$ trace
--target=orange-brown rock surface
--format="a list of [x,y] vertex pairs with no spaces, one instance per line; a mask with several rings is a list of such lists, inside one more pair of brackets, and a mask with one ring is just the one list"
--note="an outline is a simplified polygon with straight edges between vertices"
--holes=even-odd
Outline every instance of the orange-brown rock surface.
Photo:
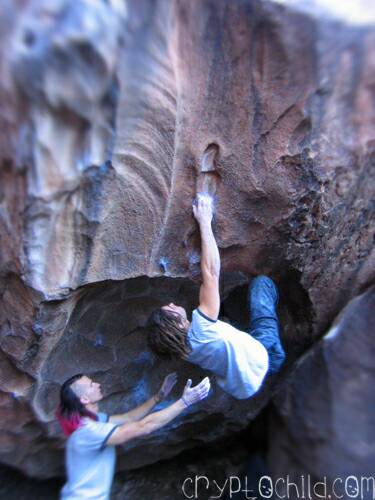
[[[287,495],[286,477],[296,484],[300,495],[302,491],[301,476],[312,478],[312,483],[325,480],[327,498],[350,497],[357,493],[363,499],[370,499],[374,494],[373,478],[375,457],[375,436],[371,411],[375,404],[375,393],[373,381],[373,361],[375,353],[375,345],[372,334],[375,330],[375,287],[371,286],[366,292],[352,300],[337,317],[329,331],[320,342],[305,354],[277,397],[272,425],[272,437],[270,441],[270,467],[275,478],[284,478],[284,484],[280,480],[278,494]],[[317,498],[324,492],[321,484],[312,498]]]
[[[54,417],[59,383],[77,371],[84,371],[101,381],[105,392],[104,410],[126,409],[151,393],[170,369],[177,367],[152,358],[146,347],[145,324],[151,309],[171,299],[191,308],[196,305],[199,268],[199,239],[191,211],[192,200],[199,190],[209,191],[216,199],[215,230],[222,257],[224,309],[227,316],[245,321],[243,293],[247,277],[267,272],[280,284],[283,337],[291,365],[298,355],[324,333],[340,309],[374,281],[375,27],[322,13],[298,9],[298,2],[285,3],[244,0],[128,0],[4,1],[0,15],[0,160],[0,420],[0,462],[17,467],[35,477],[49,477],[62,473],[62,442]],[[121,468],[130,468],[169,458],[201,441],[209,442],[245,427],[269,399],[276,376],[255,399],[238,403],[217,389],[209,401],[165,430],[129,446]],[[181,381],[189,374],[197,378],[201,373],[187,364],[177,364]]]

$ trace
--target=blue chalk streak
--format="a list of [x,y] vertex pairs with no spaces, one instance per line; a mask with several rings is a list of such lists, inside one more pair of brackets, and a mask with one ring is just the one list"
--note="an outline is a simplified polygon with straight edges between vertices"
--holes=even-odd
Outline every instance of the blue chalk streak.
[[103,346],[104,344],[104,343],[102,335],[97,335],[95,341],[94,346],[96,347]]
[[163,272],[166,272],[168,268],[169,263],[167,258],[161,257],[159,261],[159,265]]

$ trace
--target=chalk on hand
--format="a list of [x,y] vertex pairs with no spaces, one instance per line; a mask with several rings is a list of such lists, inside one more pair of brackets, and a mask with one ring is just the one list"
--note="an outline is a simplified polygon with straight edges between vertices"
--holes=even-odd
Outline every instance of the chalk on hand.
[[205,198],[209,200],[213,201],[213,198],[211,194],[207,192],[200,192],[198,193],[197,194],[197,198]]
[[193,205],[197,206],[198,200],[200,198],[204,198],[209,201],[210,201],[213,214],[215,211],[215,198],[217,197],[214,197],[210,194],[206,192],[199,192],[196,197],[193,201]]
[[205,199],[213,204],[213,198],[209,193],[203,192],[199,192],[201,193],[197,193],[197,195],[195,199],[193,201],[193,205],[197,205],[198,201],[198,199]]

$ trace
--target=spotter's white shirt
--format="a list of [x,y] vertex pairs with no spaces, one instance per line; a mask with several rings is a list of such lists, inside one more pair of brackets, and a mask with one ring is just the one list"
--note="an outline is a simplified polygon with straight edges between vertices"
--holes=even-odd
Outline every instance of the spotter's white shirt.
[[107,445],[107,441],[118,425],[108,422],[109,418],[106,414],[98,413],[98,422],[88,418],[83,418],[83,425],[71,434],[67,440],[66,449],[66,465],[67,481],[61,492],[60,500],[109,500],[110,496],[110,491],[114,474],[116,456],[114,446]]

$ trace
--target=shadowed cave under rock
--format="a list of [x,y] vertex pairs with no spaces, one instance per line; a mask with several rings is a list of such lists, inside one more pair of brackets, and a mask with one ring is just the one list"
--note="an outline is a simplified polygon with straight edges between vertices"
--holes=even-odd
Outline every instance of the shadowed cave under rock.
[[[59,384],[71,375],[78,372],[93,373],[93,366],[98,374],[112,370],[112,380],[119,379],[114,385],[121,384],[124,392],[132,389],[134,380],[141,377],[140,369],[142,373],[160,361],[149,352],[146,340],[147,320],[154,309],[171,301],[181,305],[190,313],[198,305],[199,283],[182,278],[153,278],[142,277],[119,282],[109,282],[85,287],[78,292],[80,296],[74,308],[67,326],[57,344],[50,354],[42,372],[43,379]],[[282,330],[283,343],[289,346],[288,352],[297,355],[307,346],[313,316],[310,302],[307,294],[300,283],[298,273],[292,270],[283,276],[282,281],[278,281],[280,294],[279,305],[279,314]],[[223,276],[221,283],[221,293],[222,301],[220,315],[242,330],[248,330],[249,318],[247,303],[247,295],[249,278],[241,273],[229,273]],[[126,369],[128,380],[122,376],[115,376],[115,372]],[[59,363],[62,357],[67,357],[66,365]]]
[[[41,420],[48,423],[50,436],[59,438],[59,431],[54,419],[60,385],[68,377],[81,372],[88,374],[101,383],[104,397],[101,408],[108,413],[125,411],[149,398],[169,371],[178,370],[179,382],[170,399],[157,407],[168,404],[182,389],[187,378],[192,377],[196,382],[204,373],[200,368],[183,361],[166,361],[152,354],[147,345],[147,321],[152,311],[163,304],[172,301],[185,307],[189,314],[198,305],[199,283],[183,278],[162,277],[158,278],[141,277],[118,282],[109,281],[84,287],[76,291],[75,305],[65,328],[43,365],[40,380],[33,399],[33,406]],[[206,440],[213,441],[219,438],[227,437],[234,431],[240,431],[248,425],[249,411],[255,416],[269,397],[269,386],[273,386],[273,378],[269,377],[262,392],[250,401],[234,401],[214,384],[210,400],[181,416],[166,429],[161,429],[157,434],[125,445],[126,458],[123,462],[126,469],[143,466],[173,456]],[[312,311],[308,296],[299,282],[299,274],[292,270],[277,278],[280,290],[279,312],[283,342],[288,355],[287,367],[309,345]],[[243,330],[248,330],[249,318],[247,304],[248,277],[241,273],[224,273],[221,282],[221,316]],[[56,473],[62,474],[61,462],[56,455]],[[64,301],[54,302],[53,308],[62,308]],[[199,413],[203,411],[205,415],[204,420]]]

